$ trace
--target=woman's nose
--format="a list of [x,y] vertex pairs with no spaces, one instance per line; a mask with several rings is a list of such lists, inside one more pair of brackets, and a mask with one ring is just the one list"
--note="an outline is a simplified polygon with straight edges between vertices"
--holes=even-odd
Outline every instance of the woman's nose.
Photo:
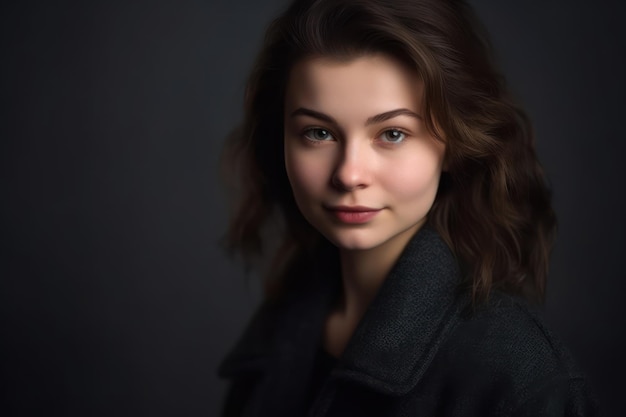
[[368,159],[367,145],[351,143],[348,143],[343,146],[338,158],[332,180],[334,187],[343,191],[350,191],[355,189],[364,188],[370,185],[371,181],[371,165]]

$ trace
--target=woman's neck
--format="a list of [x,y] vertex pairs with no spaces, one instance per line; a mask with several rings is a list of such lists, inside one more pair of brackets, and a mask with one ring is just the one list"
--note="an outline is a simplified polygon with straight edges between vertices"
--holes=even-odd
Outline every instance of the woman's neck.
[[327,352],[336,357],[341,356],[355,329],[371,303],[378,293],[385,280],[411,238],[424,223],[420,222],[409,229],[397,235],[380,245],[368,250],[351,250],[339,249],[342,283],[342,293],[337,304],[326,318],[323,336],[323,345]]
[[377,294],[389,273],[397,261],[409,240],[423,224],[418,224],[378,246],[367,250],[340,250],[340,258],[343,293],[337,311],[349,321],[359,321]]
[[341,303],[339,308],[345,317],[357,320],[361,317],[378,292],[390,270],[393,264],[386,259],[382,259],[370,250],[368,251],[344,251],[340,252],[342,284],[342,294]]

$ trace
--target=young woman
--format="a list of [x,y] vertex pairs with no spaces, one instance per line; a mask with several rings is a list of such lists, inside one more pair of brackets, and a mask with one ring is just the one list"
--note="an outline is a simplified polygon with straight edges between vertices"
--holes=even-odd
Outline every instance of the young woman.
[[239,183],[241,197],[228,236],[230,247],[241,252],[250,263],[269,252],[273,255],[265,282],[266,298],[240,341],[221,365],[219,374],[232,380],[223,415],[262,416],[584,416],[596,414],[583,378],[568,355],[535,314],[533,305],[543,297],[549,256],[555,230],[555,220],[544,176],[536,157],[530,125],[525,113],[513,103],[500,74],[495,70],[488,41],[467,4],[455,0],[297,0],[268,29],[263,48],[249,80],[245,100],[245,121],[229,140],[228,167]]

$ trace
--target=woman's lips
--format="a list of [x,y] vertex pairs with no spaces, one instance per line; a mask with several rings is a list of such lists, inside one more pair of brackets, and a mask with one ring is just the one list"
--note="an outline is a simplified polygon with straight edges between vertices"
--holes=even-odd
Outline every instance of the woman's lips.
[[341,222],[349,224],[360,224],[368,222],[376,216],[382,209],[379,209],[361,206],[334,206],[325,208]]

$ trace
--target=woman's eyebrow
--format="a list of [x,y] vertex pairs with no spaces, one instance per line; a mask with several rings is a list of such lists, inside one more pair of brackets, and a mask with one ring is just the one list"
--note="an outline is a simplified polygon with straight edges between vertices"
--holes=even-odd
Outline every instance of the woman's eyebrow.
[[336,124],[336,121],[331,117],[323,113],[313,110],[301,107],[291,113],[291,118],[298,116],[307,116],[321,120],[329,123]]
[[[369,125],[379,123],[396,117],[402,115],[413,117],[421,120],[423,118],[416,113],[406,108],[401,108],[379,114],[368,118],[365,125]],[[311,109],[300,107],[291,113],[291,117],[294,117],[302,115],[312,117],[333,124],[337,124],[335,120],[330,116],[320,112]]]
[[413,117],[422,120],[422,117],[416,113],[408,109],[404,108],[400,108],[379,114],[371,117],[366,121],[366,125],[374,124],[382,122],[396,117],[402,115]]

